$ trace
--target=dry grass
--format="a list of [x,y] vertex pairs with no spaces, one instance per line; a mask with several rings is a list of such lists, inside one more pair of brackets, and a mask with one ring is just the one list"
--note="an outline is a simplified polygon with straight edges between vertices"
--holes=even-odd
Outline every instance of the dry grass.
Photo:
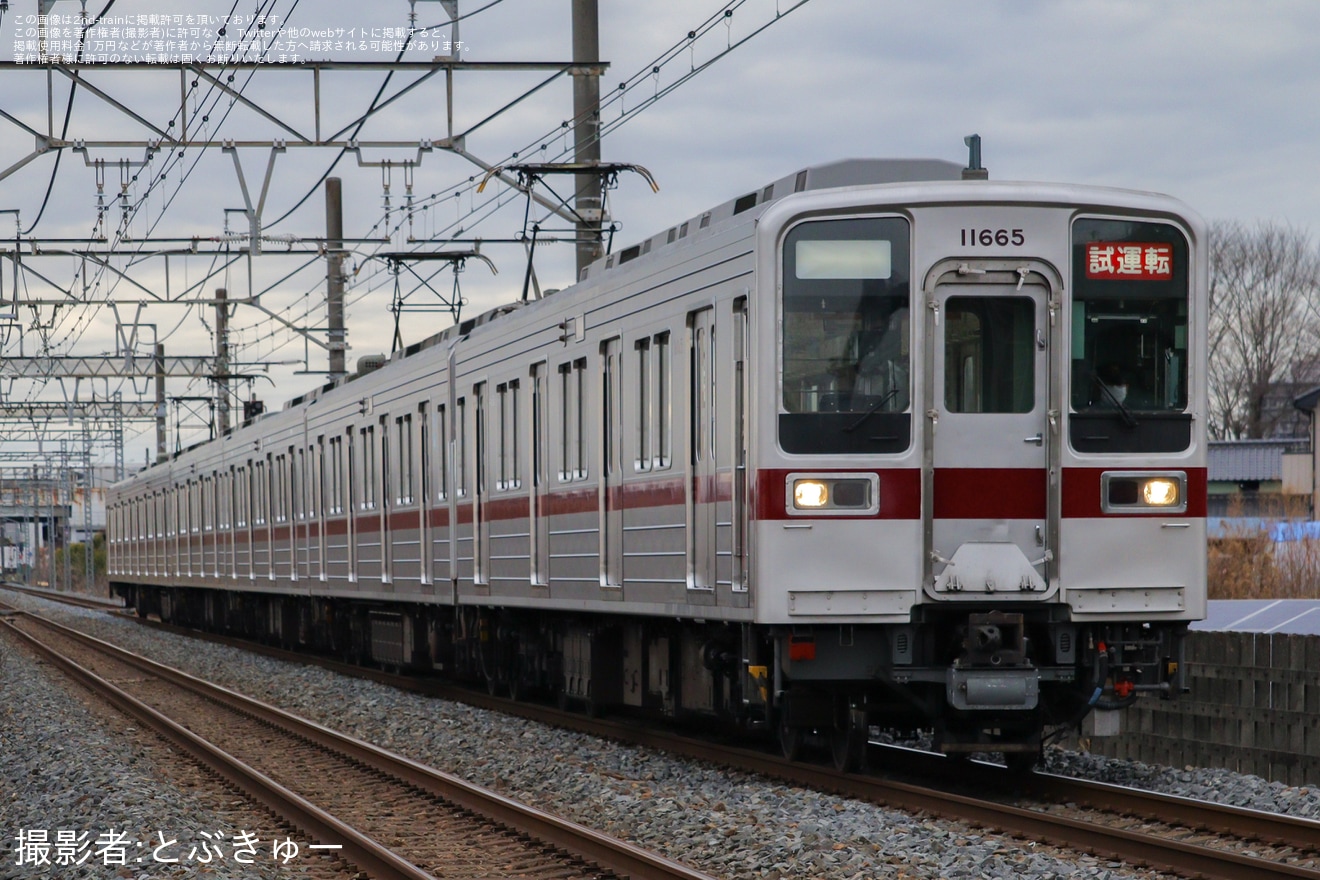
[[[1305,521],[1309,519],[1304,502],[1297,499],[1282,499],[1262,513],[1263,525],[1255,523],[1230,526],[1227,535],[1208,541],[1208,594],[1210,599],[1287,598],[1320,598],[1320,539],[1308,538],[1275,544],[1270,535],[1270,526],[1279,523]],[[1241,502],[1236,499],[1230,503],[1229,516],[1241,516]]]

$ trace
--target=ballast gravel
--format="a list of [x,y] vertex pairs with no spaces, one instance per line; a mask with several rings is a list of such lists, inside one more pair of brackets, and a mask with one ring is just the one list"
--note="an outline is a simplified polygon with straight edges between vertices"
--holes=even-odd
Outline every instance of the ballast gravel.
[[[1069,877],[1112,878],[1161,876],[1104,859],[1068,853],[930,817],[916,816],[543,725],[489,711],[402,692],[370,682],[140,627],[134,623],[5,593],[5,601],[45,613],[99,637],[565,817],[661,853],[712,875],[729,878],[976,878],[1026,880]],[[54,772],[69,780],[86,779],[82,791],[110,790],[133,758],[113,748],[114,732],[97,731],[98,750],[68,749],[55,760],[40,743],[69,736],[52,706],[30,710],[10,700],[11,713],[0,713],[0,747],[5,751],[5,794],[0,797],[0,832],[12,839],[24,822],[54,827],[68,821],[67,793],[37,792],[9,796],[9,787],[29,773]],[[1048,770],[1166,792],[1306,816],[1320,816],[1320,790],[1285,787],[1223,771],[1179,771],[1052,750]],[[141,821],[140,805],[104,799],[100,817],[107,823]],[[30,879],[43,874],[5,867],[0,876]],[[172,802],[178,794],[157,784],[151,797]],[[0,687],[26,687],[9,681],[13,664],[6,665]],[[162,815],[153,804],[146,816]]]
[[[345,875],[342,867],[329,866],[320,855],[313,866],[306,861],[306,842],[265,814],[255,823],[241,796],[223,790],[156,738],[121,716],[99,717],[78,701],[77,687],[0,630],[0,837],[0,877],[4,880],[45,880],[49,878],[124,878],[206,877],[210,880],[293,880],[314,867],[313,877]],[[283,848],[284,859],[273,858],[272,844],[289,840],[300,843],[301,858]],[[160,768],[166,764],[184,768],[181,776],[162,778]],[[240,845],[236,851],[235,836],[244,833],[260,839]],[[45,610],[48,604],[36,599],[33,610]]]

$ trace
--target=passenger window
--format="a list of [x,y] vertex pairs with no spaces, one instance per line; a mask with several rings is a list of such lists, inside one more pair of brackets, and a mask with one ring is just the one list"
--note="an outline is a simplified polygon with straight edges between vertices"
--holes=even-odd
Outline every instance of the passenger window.
[[950,297],[946,304],[945,345],[945,408],[952,413],[1027,413],[1035,407],[1035,305],[1033,299],[1022,297]]

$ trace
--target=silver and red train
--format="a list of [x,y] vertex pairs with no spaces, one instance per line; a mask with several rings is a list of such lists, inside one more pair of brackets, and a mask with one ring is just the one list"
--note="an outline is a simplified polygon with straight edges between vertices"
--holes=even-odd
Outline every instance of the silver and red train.
[[1030,763],[1045,732],[1099,710],[1102,730],[1135,697],[1179,693],[1183,634],[1205,611],[1207,261],[1204,224],[1179,201],[1153,194],[1080,186],[964,180],[953,162],[853,160],[804,169],[592,264],[571,289],[493,310],[409,348],[378,369],[337,381],[115,485],[108,510],[111,583],[145,614],[402,667],[432,669],[596,707],[627,706],[671,716],[706,715],[776,732],[789,755],[814,736],[828,740],[841,767],[855,762],[870,726],[933,729],[944,751],[999,750]]

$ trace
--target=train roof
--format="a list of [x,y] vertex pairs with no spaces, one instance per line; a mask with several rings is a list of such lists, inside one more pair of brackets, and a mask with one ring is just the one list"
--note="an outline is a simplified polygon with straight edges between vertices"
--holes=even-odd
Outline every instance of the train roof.
[[[725,230],[732,219],[751,223],[773,203],[790,195],[820,190],[893,184],[961,181],[965,178],[963,167],[955,162],[939,159],[905,158],[892,159],[850,158],[803,168],[743,195],[726,201],[648,238],[601,258],[583,269],[577,283],[562,292],[548,292],[546,296],[558,297],[602,279],[607,273],[643,256],[661,254]],[[514,301],[487,310],[406,347],[392,356],[370,355],[359,358],[357,370],[287,401],[281,409],[287,411],[315,400],[374,371],[390,361],[403,359],[450,340],[464,336],[481,326],[534,303]],[[171,460],[208,442],[202,441],[170,456]],[[267,413],[230,430],[234,430],[277,414]]]
[[[915,182],[960,180],[963,169],[958,163],[936,159],[859,159],[853,158],[804,168],[739,197],[731,199],[643,241],[597,260],[583,269],[579,282],[600,277],[603,272],[670,245],[704,236],[712,226],[793,193],[842,187]],[[408,346],[390,359],[409,356],[452,338],[470,333],[473,329],[521,308],[525,303],[514,302],[495,307]],[[381,366],[385,361],[368,356],[359,359],[359,371],[334,380],[285,403],[284,410],[300,406]]]
[[708,228],[730,218],[795,193],[851,186],[871,186],[885,184],[961,180],[964,169],[956,163],[938,159],[845,159],[800,170],[744,195],[734,198],[634,245],[602,258],[584,268],[579,281],[597,277],[605,271],[694,235],[700,235]]

